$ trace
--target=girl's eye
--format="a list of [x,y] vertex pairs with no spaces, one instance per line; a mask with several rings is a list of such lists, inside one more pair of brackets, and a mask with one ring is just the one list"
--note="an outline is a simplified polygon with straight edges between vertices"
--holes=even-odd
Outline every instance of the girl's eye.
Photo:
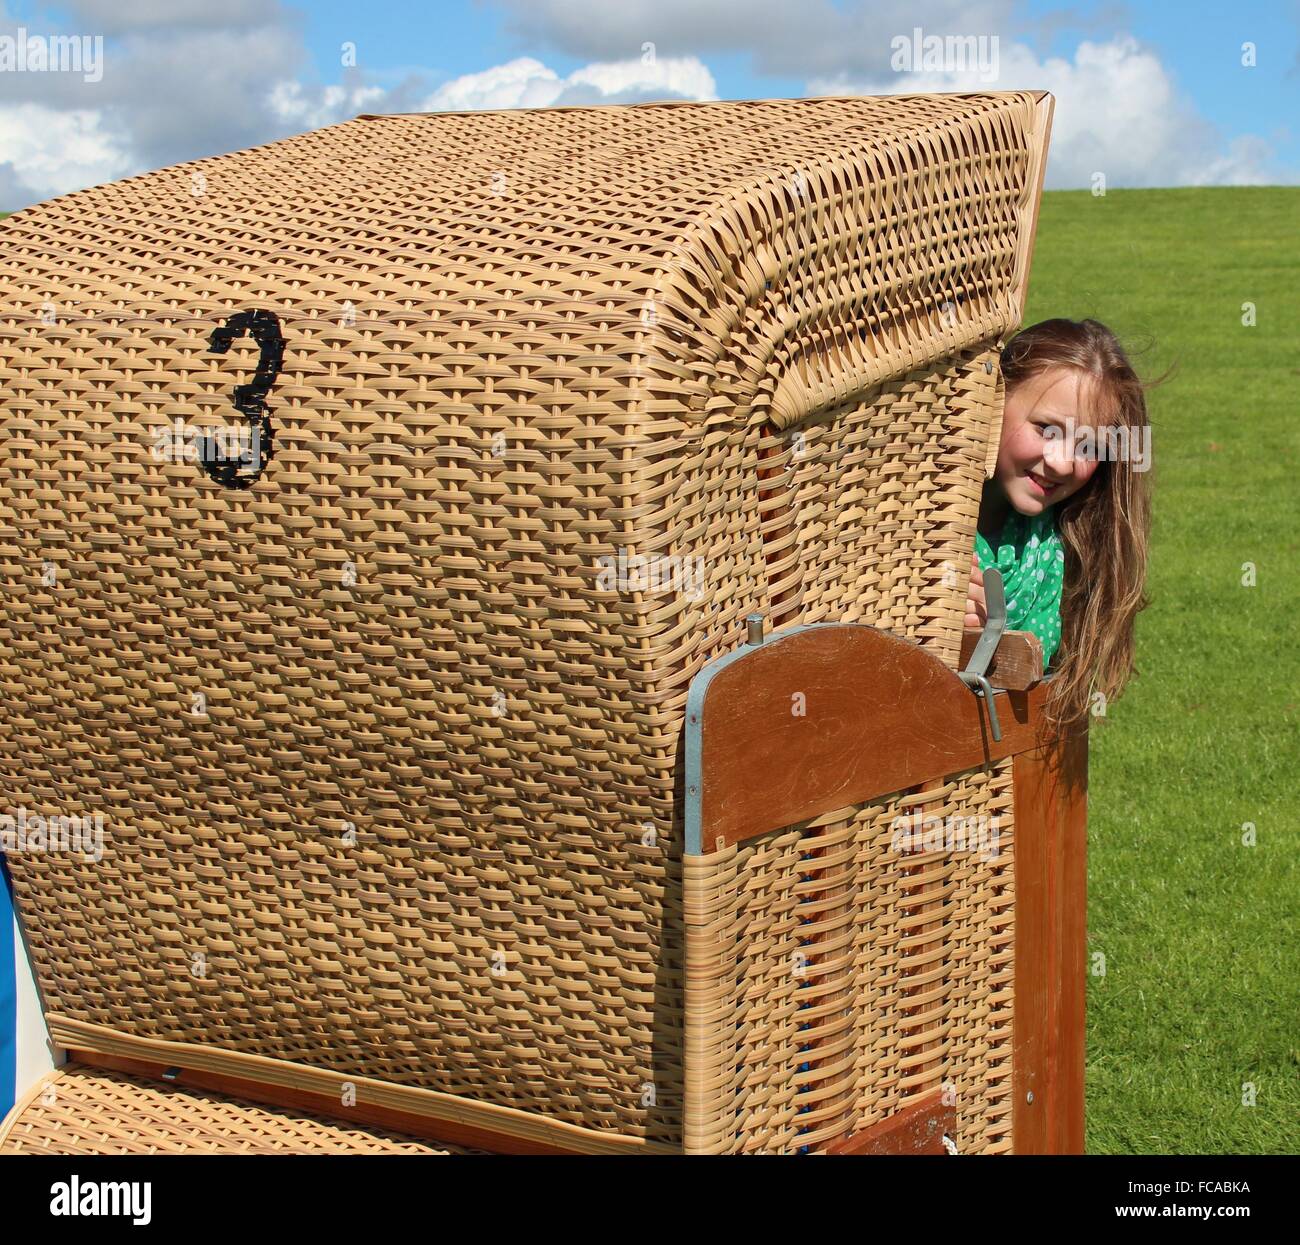
[[[1066,444],[1066,432],[1061,426],[1051,421],[1045,421],[1031,420],[1034,426],[1039,429],[1044,438],[1051,440],[1063,446]],[[1083,429],[1076,430],[1074,447],[1077,453],[1084,447],[1087,441],[1087,432]]]

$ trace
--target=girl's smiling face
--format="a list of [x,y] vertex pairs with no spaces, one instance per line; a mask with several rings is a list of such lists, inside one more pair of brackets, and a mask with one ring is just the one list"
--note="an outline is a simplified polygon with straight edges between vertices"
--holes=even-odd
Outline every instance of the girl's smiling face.
[[1081,454],[1076,443],[1096,423],[1090,407],[1091,379],[1075,368],[1053,367],[1021,382],[1006,398],[995,478],[1011,506],[1022,515],[1035,515],[1073,495],[1089,481],[1099,465],[1095,454]]

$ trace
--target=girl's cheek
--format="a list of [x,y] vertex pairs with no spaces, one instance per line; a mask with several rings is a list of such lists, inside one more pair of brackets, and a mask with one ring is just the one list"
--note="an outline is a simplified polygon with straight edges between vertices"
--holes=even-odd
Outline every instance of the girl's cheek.
[[1072,462],[1069,448],[1063,438],[1056,438],[1044,439],[1043,446],[1044,461],[1058,471],[1072,471],[1077,475],[1080,460],[1076,457]]
[[1016,474],[1039,459],[1042,455],[1044,448],[1042,440],[1031,426],[1024,424],[1011,439],[1008,446],[1009,452],[1007,456],[1009,468]]
[[1080,459],[1075,460],[1075,467],[1074,476],[1078,486],[1081,487],[1088,482],[1096,471],[1099,464],[1096,459]]

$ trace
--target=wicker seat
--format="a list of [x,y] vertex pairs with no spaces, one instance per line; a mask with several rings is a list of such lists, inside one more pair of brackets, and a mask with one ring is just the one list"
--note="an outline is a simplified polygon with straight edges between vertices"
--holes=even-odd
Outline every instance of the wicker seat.
[[100,1069],[72,1067],[56,1070],[32,1088],[0,1127],[0,1155],[55,1154],[67,1155],[183,1153],[208,1154],[386,1154],[401,1153],[428,1154],[467,1153],[460,1148],[431,1145],[409,1137],[276,1107],[268,1108],[258,1104]]
[[[9,867],[55,1043],[80,1055],[166,1065],[331,1096],[347,1081],[359,1099],[430,1119],[434,1137],[589,1150],[680,1150],[684,1144],[682,734],[690,680],[744,640],[744,618],[761,612],[772,628],[830,621],[878,626],[955,667],[980,488],[997,445],[1002,393],[998,349],[1022,317],[1051,97],[1008,92],[376,117],[79,192],[18,213],[0,226],[0,266],[10,297],[0,321],[0,374],[9,410],[0,441],[0,782],[15,816],[103,816],[102,852],[14,851]],[[867,824],[848,816],[826,831],[845,851]],[[997,802],[1006,791],[988,780],[951,798]],[[749,869],[788,868],[779,837]],[[145,1092],[112,1078],[112,1095]]]

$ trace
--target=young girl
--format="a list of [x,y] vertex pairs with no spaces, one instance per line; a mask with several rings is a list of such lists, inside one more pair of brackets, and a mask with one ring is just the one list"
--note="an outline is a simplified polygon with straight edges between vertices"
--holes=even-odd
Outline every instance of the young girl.
[[1051,319],[1022,330],[1002,351],[1005,403],[996,473],[983,489],[964,626],[982,628],[987,618],[982,572],[996,566],[1004,579],[1009,629],[1031,630],[1042,639],[1044,666],[1054,672],[1044,714],[1052,725],[1065,729],[1084,720],[1098,691],[1109,701],[1117,697],[1134,672],[1134,617],[1150,603],[1144,594],[1150,525],[1150,432],[1143,386],[1113,333],[1095,320]]

